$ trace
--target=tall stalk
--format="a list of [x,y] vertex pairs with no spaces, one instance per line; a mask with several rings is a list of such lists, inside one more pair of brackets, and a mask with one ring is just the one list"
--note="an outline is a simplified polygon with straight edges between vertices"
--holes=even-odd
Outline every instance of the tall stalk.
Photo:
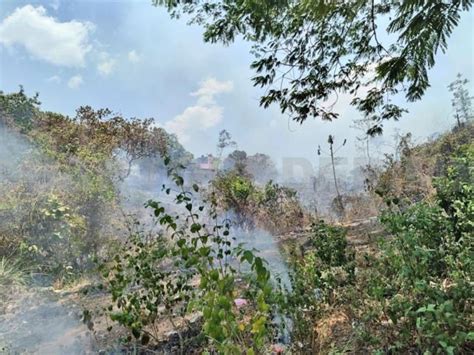
[[[342,197],[340,193],[337,181],[336,171],[335,167],[334,152],[333,146],[334,144],[334,140],[332,135],[329,135],[328,142],[329,143],[331,162],[333,175],[334,183],[337,197],[337,203],[340,210],[344,215],[344,207],[342,201]],[[344,143],[345,145],[345,140]]]
[[[346,140],[345,138],[343,144],[336,149],[334,149],[334,137],[330,134],[328,138],[329,148],[329,153],[331,160],[332,169],[334,184],[336,192],[336,204],[339,211],[344,215],[345,211],[342,200],[342,196],[341,196],[337,180],[337,176],[335,166],[335,153],[346,144]],[[318,146],[318,155],[321,155],[321,148],[322,147]]]

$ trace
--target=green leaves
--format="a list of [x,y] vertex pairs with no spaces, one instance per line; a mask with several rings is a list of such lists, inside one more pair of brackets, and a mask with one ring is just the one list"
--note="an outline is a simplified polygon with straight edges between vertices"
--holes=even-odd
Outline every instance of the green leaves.
[[[206,225],[200,222],[199,216],[193,212],[193,194],[184,189],[184,179],[171,168],[170,172],[181,191],[176,194],[175,203],[177,207],[181,207],[186,218],[178,218],[169,214],[159,201],[149,200],[145,205],[152,209],[155,217],[164,230],[172,229],[171,240],[165,238],[160,234],[152,237],[139,233],[131,235],[122,251],[116,254],[113,260],[102,266],[102,270],[109,279],[109,289],[115,304],[107,309],[112,320],[121,324],[129,329],[132,336],[143,344],[158,339],[159,334],[153,334],[154,327],[146,327],[163,317],[174,318],[187,312],[202,311],[204,324],[202,330],[208,342],[208,348],[223,353],[239,353],[241,349],[262,349],[268,332],[268,323],[270,308],[267,302],[267,296],[271,293],[270,276],[263,259],[255,256],[253,252],[232,244],[228,220],[222,226],[217,222],[218,214],[211,215],[214,220],[212,231],[207,230]],[[245,292],[254,304],[255,313],[249,306],[250,315],[234,306],[234,300],[239,292]],[[250,275],[238,272],[232,261],[238,262],[239,255],[241,262],[250,264]],[[241,326],[249,315],[252,319],[249,327]],[[244,288],[236,279],[249,279]],[[199,192],[199,186],[193,185],[194,192]],[[200,281],[198,290],[195,286],[196,278]],[[203,211],[205,206],[200,206],[198,210]],[[210,210],[215,210],[215,206],[210,206]],[[179,345],[184,349],[184,342]]]
[[202,228],[201,224],[197,223],[193,223],[190,228],[191,232],[191,233],[195,233],[199,232]]
[[145,207],[148,208],[152,208],[155,217],[158,217],[166,212],[163,206],[160,206],[159,202],[151,200],[150,200],[145,203]]
[[263,285],[267,282],[268,282],[270,278],[270,274],[266,267],[264,266],[264,262],[262,258],[260,257],[255,257],[253,260],[252,269],[256,271],[257,276],[257,280],[259,283]]
[[249,264],[253,264],[254,256],[254,255],[251,251],[247,250],[245,250],[242,255],[241,258],[241,262],[244,261],[245,261]]
[[[226,1],[155,1],[155,5],[165,5],[174,16],[182,12],[192,16],[193,22],[204,26],[204,41],[230,43],[239,35],[253,44],[252,49],[255,59],[250,65],[256,74],[252,79],[254,85],[266,88],[265,93],[260,100],[260,105],[266,108],[273,104],[278,104],[282,113],[287,113],[296,121],[301,123],[310,117],[332,120],[338,118],[338,113],[322,104],[330,97],[347,91],[356,97],[352,104],[366,116],[374,120],[374,127],[370,132],[382,130],[380,120],[399,119],[405,110],[391,103],[391,97],[406,87],[406,100],[411,101],[419,100],[429,86],[428,71],[435,65],[435,56],[439,50],[446,51],[451,33],[458,24],[462,12],[470,10],[473,0],[447,2],[410,0],[404,1],[353,1],[349,3],[342,1],[279,1],[263,0],[230,2]],[[357,95],[361,88],[378,84],[381,100],[374,100],[368,95]],[[368,68],[375,68],[377,76],[371,80]]]
[[[471,310],[468,304],[473,296],[471,284],[472,272],[472,265],[469,261],[472,257],[472,228],[465,224],[469,217],[460,211],[471,205],[473,198],[472,191],[465,190],[465,181],[472,181],[472,170],[468,172],[473,160],[472,148],[458,152],[445,176],[438,179],[436,183],[437,189],[436,203],[421,202],[414,204],[402,212],[388,212],[383,215],[382,221],[387,229],[394,236],[382,248],[380,263],[373,276],[375,285],[384,289],[386,312],[394,324],[402,328],[400,337],[406,345],[415,342],[420,349],[434,351],[442,348],[445,353],[461,352],[467,341]],[[385,286],[376,280],[386,279]],[[416,338],[412,337],[416,330]]]
[[232,211],[235,215],[233,223],[240,227],[251,227],[256,225],[269,231],[276,234],[280,233],[299,225],[303,222],[302,217],[304,214],[296,192],[292,189],[280,185],[270,181],[263,187],[256,185],[246,174],[242,175],[238,171],[234,170],[227,173],[219,174],[212,182],[216,204],[221,208],[228,211]]

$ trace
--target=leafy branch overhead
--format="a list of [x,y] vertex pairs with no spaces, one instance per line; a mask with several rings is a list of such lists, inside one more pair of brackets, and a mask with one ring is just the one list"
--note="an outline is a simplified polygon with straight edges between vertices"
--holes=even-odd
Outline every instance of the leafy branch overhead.
[[236,1],[153,0],[154,5],[165,6],[174,17],[184,14],[189,15],[192,22],[204,26],[204,41],[229,44],[239,36],[252,43],[255,59],[251,65],[256,74],[253,78],[254,85],[267,90],[259,102],[264,107],[277,103],[283,113],[287,112],[296,121],[301,123],[310,117],[331,120],[339,116],[333,109],[339,93],[347,93],[353,96],[352,105],[373,121],[369,134],[381,133],[383,120],[399,119],[406,110],[392,102],[392,96],[402,91],[408,101],[418,101],[429,86],[428,70],[435,65],[435,57],[438,52],[447,50],[449,37],[459,22],[461,13],[471,8],[472,0],[435,1],[415,0],[400,1],[396,0],[365,1],[283,0]]

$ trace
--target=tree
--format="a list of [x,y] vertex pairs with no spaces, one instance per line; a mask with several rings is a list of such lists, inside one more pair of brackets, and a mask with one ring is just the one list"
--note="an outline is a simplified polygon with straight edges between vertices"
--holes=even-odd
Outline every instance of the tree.
[[255,181],[259,183],[266,183],[270,180],[274,180],[278,174],[274,163],[268,154],[257,153],[253,155],[247,157],[247,171],[253,176]]
[[235,150],[225,158],[223,162],[223,166],[224,170],[234,170],[239,174],[243,176],[251,177],[253,181],[259,184],[266,184],[269,180],[273,180],[277,175],[277,171],[275,165],[270,156],[261,153],[257,153],[253,155],[248,155],[245,151]]
[[[217,160],[219,165],[221,160],[225,149],[229,147],[236,147],[237,143],[236,142],[232,140],[232,136],[231,135],[228,131],[224,129],[219,132],[219,135],[217,147]],[[218,165],[217,169],[217,171],[219,167]]]
[[372,125],[369,119],[364,118],[354,120],[354,125],[353,127],[363,132],[358,136],[356,137],[358,142],[360,143],[365,154],[367,159],[367,167],[371,169],[371,159],[370,142],[373,137],[368,133]]
[[15,125],[22,131],[27,131],[30,129],[36,115],[38,115],[40,103],[39,98],[39,94],[37,93],[32,97],[28,97],[25,93],[23,86],[20,85],[20,90],[16,93],[5,94],[0,90],[0,122],[11,126]]
[[150,153],[148,156],[140,158],[137,162],[141,171],[147,175],[149,182],[153,182],[153,179],[157,177],[161,174],[165,174],[168,168],[164,163],[163,157],[168,156],[171,160],[170,165],[177,170],[181,166],[186,166],[193,160],[193,154],[187,151],[179,142],[175,134],[170,134],[160,127],[153,127],[150,132]]
[[448,86],[449,90],[453,94],[452,101],[452,105],[457,123],[457,127],[461,127],[463,123],[469,122],[473,118],[472,105],[472,101],[474,97],[470,96],[466,86],[468,79],[463,79],[462,74],[459,73],[455,81],[454,81]]
[[256,72],[253,83],[267,89],[259,103],[264,107],[277,102],[282,112],[288,112],[294,120],[300,123],[311,117],[329,120],[337,118],[338,114],[327,101],[345,92],[353,96],[352,104],[374,122],[370,134],[382,133],[382,121],[390,119],[399,119],[405,110],[391,102],[391,97],[402,89],[408,102],[419,100],[429,86],[428,70],[435,65],[435,55],[440,51],[446,51],[448,46],[447,40],[458,23],[462,12],[471,9],[473,0],[434,1],[416,0],[370,0],[338,1],[316,0],[205,1],[189,0],[153,0],[154,5],[166,6],[172,15],[176,17],[183,13],[191,16],[191,22],[204,26],[204,41],[230,43],[239,35],[253,44],[254,61],[251,66]]
[[246,152],[241,150],[234,150],[233,152],[229,154],[227,158],[225,159],[224,164],[225,168],[234,170],[240,175],[245,176],[243,175],[248,175],[247,168],[247,161],[248,157]]

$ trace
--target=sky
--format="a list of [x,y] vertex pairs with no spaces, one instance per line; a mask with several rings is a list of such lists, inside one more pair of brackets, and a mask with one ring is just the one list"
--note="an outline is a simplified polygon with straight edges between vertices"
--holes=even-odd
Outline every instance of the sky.
[[[348,143],[337,153],[350,159],[362,154],[356,148],[358,131],[351,128],[353,120],[361,117],[349,104],[349,99],[341,98],[335,106],[341,117],[332,123],[309,119],[302,125],[293,122],[276,107],[262,109],[258,103],[262,90],[252,86],[251,78],[253,74],[249,66],[252,60],[249,44],[239,40],[229,46],[203,43],[201,27],[187,25],[185,19],[172,19],[164,9],[153,7],[150,0],[121,1],[97,0],[83,0],[15,1],[3,0],[0,4],[0,90],[7,92],[17,91],[21,83],[29,95],[39,91],[43,109],[72,116],[80,105],[89,105],[95,108],[108,108],[127,117],[154,118],[156,124],[177,135],[181,143],[196,156],[215,152],[219,130],[226,129],[231,133],[239,148],[253,154],[257,152],[269,154],[280,169],[288,159],[301,158],[316,166],[316,146],[325,144],[330,133],[340,142],[347,138]],[[438,53],[436,66],[429,72],[431,85],[422,101],[405,106],[411,111],[398,122],[386,123],[384,137],[378,139],[377,151],[391,149],[389,142],[395,131],[412,133],[418,143],[435,134],[442,132],[453,125],[451,97],[447,87],[459,71],[470,81],[469,88],[474,93],[474,10],[463,14],[461,21],[449,40],[448,53]]]

